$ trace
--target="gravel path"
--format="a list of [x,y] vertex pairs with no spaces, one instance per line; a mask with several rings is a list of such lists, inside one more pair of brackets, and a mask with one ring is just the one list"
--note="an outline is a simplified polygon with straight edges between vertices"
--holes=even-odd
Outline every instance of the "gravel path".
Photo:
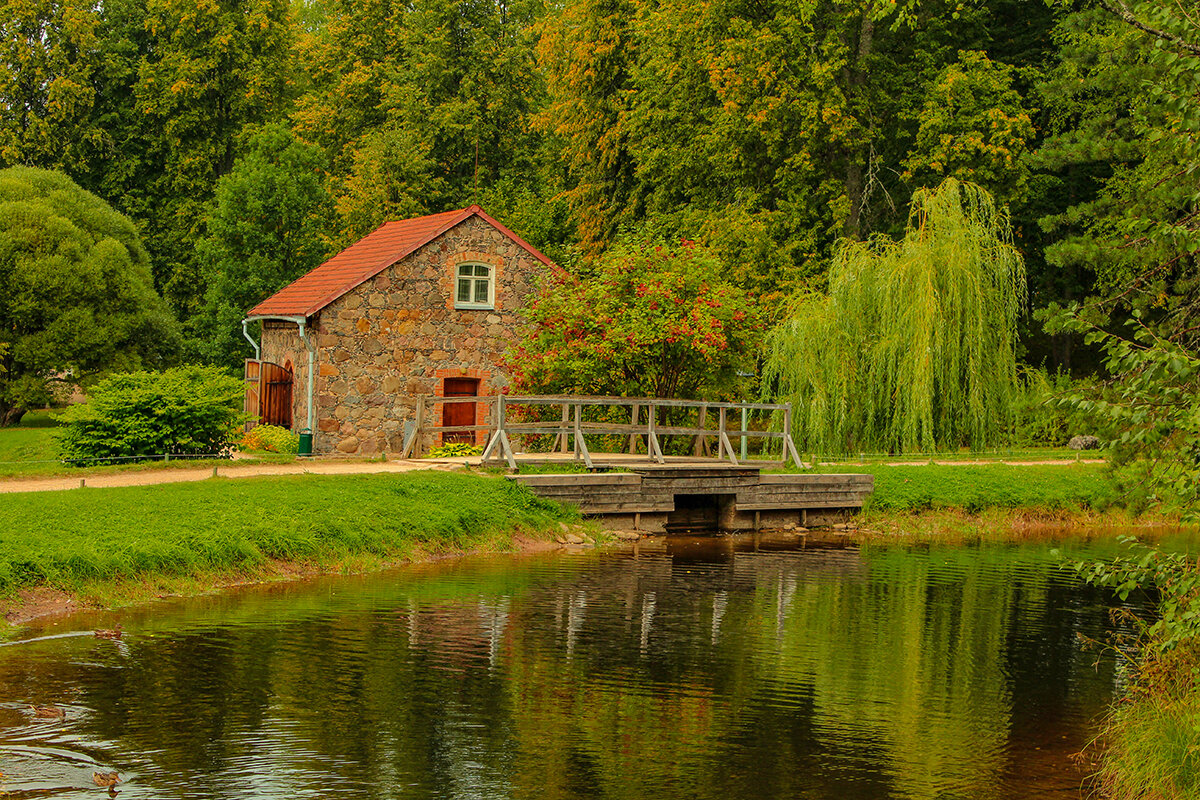
[[[480,465],[479,457],[461,458],[375,461],[317,460],[279,464],[239,464],[236,459],[216,467],[216,475],[226,478],[240,478],[279,475],[311,474],[328,475],[397,473],[436,469],[456,469],[466,465]],[[82,485],[93,488],[151,485],[205,480],[214,476],[214,467],[196,469],[178,468],[129,472],[92,474],[79,477],[30,478],[0,479],[0,493],[9,493],[79,489]],[[941,466],[968,466],[996,464],[1027,466],[1067,466],[1082,463],[1089,464],[1104,463],[1103,460],[1081,459],[1032,461],[974,461],[968,460],[936,461]],[[880,466],[926,466],[929,461],[898,461],[885,463]],[[605,457],[618,463],[622,460],[644,462],[645,457],[618,455]],[[846,461],[845,466],[865,466]],[[821,464],[825,468],[838,466],[834,464]],[[570,457],[561,457],[564,462],[570,461]]]
[[[238,465],[237,460],[215,467],[216,475],[226,478],[240,478],[279,475],[310,474],[329,475],[395,473],[435,469],[457,469],[469,459],[424,460],[395,460],[383,462],[339,461],[311,461],[302,463]],[[0,493],[55,491],[81,488],[81,480],[84,486],[94,488],[151,485],[205,480],[214,476],[214,467],[206,467],[201,469],[174,468],[170,469],[88,475],[81,477],[62,477],[0,480]]]

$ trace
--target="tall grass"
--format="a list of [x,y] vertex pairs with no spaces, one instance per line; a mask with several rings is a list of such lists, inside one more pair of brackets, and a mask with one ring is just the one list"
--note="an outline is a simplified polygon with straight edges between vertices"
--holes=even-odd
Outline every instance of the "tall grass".
[[1190,551],[1146,544],[1130,537],[1122,540],[1126,550],[1109,560],[1077,562],[1074,569],[1090,583],[1111,588],[1123,603],[1133,592],[1147,592],[1157,603],[1157,614],[1147,620],[1124,612],[1139,634],[1114,643],[1130,660],[1131,671],[1125,696],[1114,708],[1103,724],[1100,740],[1103,748],[1099,777],[1104,796],[1116,800],[1171,800],[1200,797],[1200,582],[1200,567]]
[[1116,706],[1104,724],[1102,740],[1104,747],[1099,779],[1106,797],[1116,800],[1182,800],[1200,797],[1200,691],[1196,686],[1196,677],[1200,672],[1200,661],[1194,645],[1143,666],[1130,695]]
[[470,549],[510,537],[515,530],[544,530],[571,514],[506,480],[459,473],[421,472],[397,475],[297,476],[230,480],[221,479],[154,486],[0,495],[0,591],[10,592],[25,586],[48,585],[71,590],[95,581],[136,579],[147,576],[182,576],[254,568],[272,560],[326,563],[349,557],[403,558],[417,551],[435,553]]

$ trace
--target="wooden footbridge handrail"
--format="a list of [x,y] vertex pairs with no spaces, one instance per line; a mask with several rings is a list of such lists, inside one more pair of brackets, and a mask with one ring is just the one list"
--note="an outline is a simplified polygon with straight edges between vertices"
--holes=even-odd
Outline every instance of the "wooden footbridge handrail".
[[[517,458],[509,435],[532,434],[555,437],[554,448],[563,453],[571,453],[590,468],[595,464],[586,440],[587,434],[628,435],[629,453],[636,453],[644,436],[647,456],[657,463],[666,463],[659,436],[680,435],[696,437],[695,454],[700,455],[707,450],[707,437],[716,438],[717,458],[738,466],[739,460],[732,443],[733,438],[741,439],[743,460],[747,438],[780,439],[782,444],[781,461],[786,465],[789,460],[800,466],[801,460],[791,435],[791,403],[780,404],[602,396],[546,395],[496,395],[476,397],[417,397],[416,426],[406,438],[403,457],[410,457],[419,449],[422,436],[429,433],[491,431],[483,455],[484,462],[504,460],[511,469],[517,469]],[[486,425],[442,426],[424,424],[427,406],[448,403],[487,403],[491,423]],[[561,408],[561,419],[549,421],[512,420],[507,410],[512,406],[556,406]],[[589,407],[622,407],[630,409],[630,423],[586,421],[582,411]],[[697,425],[658,425],[659,409],[695,409],[698,413]],[[747,422],[749,412],[781,413],[782,431],[752,430]],[[730,411],[740,412],[739,426],[730,429],[727,417]],[[706,427],[709,412],[717,412],[716,429]]]

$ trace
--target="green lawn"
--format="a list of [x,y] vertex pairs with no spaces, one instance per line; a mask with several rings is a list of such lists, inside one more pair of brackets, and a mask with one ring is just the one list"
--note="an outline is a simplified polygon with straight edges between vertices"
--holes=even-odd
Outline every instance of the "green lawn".
[[[187,468],[229,464],[229,459],[174,459],[169,462],[157,461],[135,461],[82,468],[63,463],[53,433],[58,424],[53,418],[57,411],[40,410],[26,413],[18,426],[0,429],[0,479],[65,476],[82,477],[99,473]],[[273,463],[286,463],[296,460],[296,455],[264,452],[247,453],[252,460]]]
[[887,511],[913,511],[944,508],[975,512],[990,508],[1025,508],[1045,510],[1101,510],[1120,503],[1116,492],[1104,474],[1104,464],[1044,465],[997,464],[980,465],[941,465],[891,466],[880,464],[865,466],[822,466],[818,471],[824,473],[869,473],[875,476],[875,492],[867,501],[866,510]]
[[8,428],[0,428],[0,476],[60,471],[63,467],[58,461],[58,447],[52,436],[56,424],[51,418],[51,412],[45,411],[26,412],[19,426]]
[[387,559],[400,558],[415,551],[436,552],[468,549],[506,542],[516,529],[547,530],[576,515],[538,498],[512,481],[469,474],[428,471],[395,475],[300,476],[242,479],[220,479],[163,485],[0,495],[0,592],[41,583],[71,589],[95,581],[136,579],[141,576],[185,576],[258,567],[273,559],[321,564],[362,555]]

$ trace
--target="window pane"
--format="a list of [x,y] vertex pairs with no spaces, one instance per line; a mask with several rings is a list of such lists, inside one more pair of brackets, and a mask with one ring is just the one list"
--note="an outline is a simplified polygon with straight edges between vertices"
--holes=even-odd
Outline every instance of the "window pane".
[[486,304],[488,301],[488,280],[475,280],[475,298],[474,302],[482,304]]
[[457,297],[458,302],[469,302],[471,298],[471,281],[466,279],[462,279],[458,280]]
[[458,275],[466,277],[472,275],[472,265],[463,265],[458,268]]
[[475,265],[475,275],[477,276],[486,277],[489,273],[489,267],[482,265]]

